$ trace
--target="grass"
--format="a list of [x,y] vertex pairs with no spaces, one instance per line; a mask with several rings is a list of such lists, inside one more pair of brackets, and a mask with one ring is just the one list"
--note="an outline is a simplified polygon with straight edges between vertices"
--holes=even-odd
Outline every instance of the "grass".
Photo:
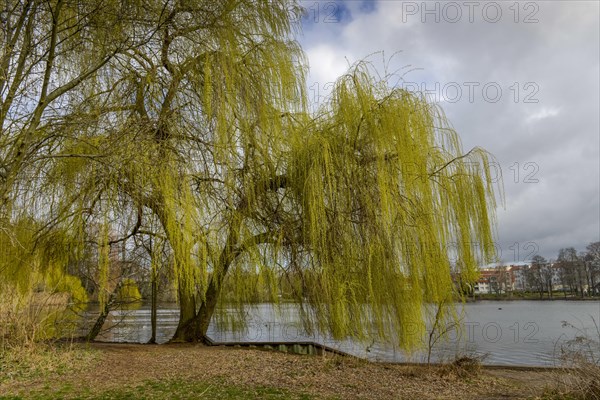
[[[336,356],[303,356],[246,349],[216,348],[190,345],[158,346],[98,344],[38,345],[31,349],[14,349],[0,360],[0,399],[269,399],[430,398],[472,399],[495,395],[507,398],[524,398],[524,391],[514,385],[520,385],[521,380],[513,374],[507,377],[491,374],[483,368],[477,360],[464,357],[447,366],[406,366],[371,363],[361,359]],[[538,373],[530,372],[531,378],[527,383],[534,382],[537,389],[528,391],[525,397],[545,394],[554,400],[570,398],[556,396],[542,387],[547,378]],[[519,376],[529,373],[522,371]]]
[[0,395],[0,399],[6,400],[29,399],[81,399],[94,400],[109,399],[113,400],[126,399],[199,399],[223,399],[227,400],[242,399],[267,399],[271,400],[284,399],[306,400],[316,398],[307,394],[301,393],[295,393],[282,389],[262,386],[249,388],[226,384],[220,380],[214,380],[206,382],[176,379],[174,380],[158,380],[148,381],[140,385],[123,387],[102,391],[92,391],[87,388],[81,390],[68,384],[57,390],[47,389],[27,394],[27,397],[14,396],[10,397],[4,397]]
[[452,363],[445,364],[440,368],[441,374],[452,374],[462,379],[473,379],[479,377],[482,371],[482,366],[480,358],[465,356],[456,358]]
[[[204,381],[195,379],[175,378],[151,379],[135,385],[125,385],[115,388],[88,387],[81,385],[65,382],[57,384],[50,383],[32,390],[28,388],[7,396],[0,392],[0,400],[35,399],[143,399],[245,399],[291,399],[304,400],[316,398],[305,393],[300,393],[278,388],[265,386],[238,386],[227,383],[223,379],[213,378]],[[40,379],[52,382],[61,382],[62,378],[88,368],[92,368],[101,355],[100,351],[80,346],[73,347],[69,345],[36,343],[30,346],[17,346],[1,349],[0,354],[0,384],[11,385]]]
[[97,356],[97,352],[91,349],[86,349],[80,347],[76,348],[66,345],[36,343],[31,345],[15,346],[8,348],[0,349],[0,384],[9,383],[12,381],[22,381],[45,377],[53,375],[65,375],[74,370],[81,369],[88,367],[93,363]]

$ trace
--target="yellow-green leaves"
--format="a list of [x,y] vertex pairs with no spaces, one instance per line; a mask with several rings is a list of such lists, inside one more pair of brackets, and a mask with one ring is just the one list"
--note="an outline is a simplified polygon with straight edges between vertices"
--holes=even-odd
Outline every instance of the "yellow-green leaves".
[[421,307],[428,302],[442,303],[454,291],[451,269],[472,280],[478,264],[492,257],[491,217],[495,206],[487,154],[479,149],[463,154],[459,139],[439,110],[422,96],[382,85],[364,63],[360,63],[336,83],[329,103],[322,109],[316,121],[296,134],[304,136],[292,141],[288,171],[303,221],[303,246],[314,254],[309,265],[319,277],[317,284],[320,290],[311,290],[309,300],[320,305],[319,323],[338,336],[350,335],[359,337],[374,334],[397,340],[407,348],[415,343],[415,333],[424,330]]
[[[62,6],[56,62],[62,66],[50,73],[54,86],[76,83],[45,112],[15,122],[11,127],[32,127],[25,150],[32,163],[23,171],[16,171],[1,192],[14,196],[19,217],[0,225],[0,266],[19,276],[20,270],[12,265],[36,265],[40,271],[46,259],[65,269],[68,263],[94,260],[99,302],[104,306],[125,274],[113,251],[119,246],[126,257],[139,256],[140,249],[151,240],[160,242],[161,255],[151,250],[146,264],[155,274],[162,262],[173,269],[165,274],[176,287],[181,305],[182,327],[208,326],[208,321],[192,321],[203,310],[210,317],[217,299],[244,319],[244,305],[251,302],[289,300],[301,304],[307,327],[327,331],[338,337],[385,337],[410,348],[424,328],[422,306],[429,302],[445,303],[453,290],[452,269],[465,280],[474,280],[478,264],[491,256],[494,197],[488,154],[478,148],[464,154],[458,136],[447,122],[442,111],[420,95],[390,86],[361,62],[336,82],[329,101],[311,115],[305,86],[306,60],[292,33],[300,26],[291,22],[287,1],[248,0],[163,2],[151,1],[84,3],[50,1],[45,7]],[[31,219],[45,226],[38,237],[27,233],[14,221]],[[12,215],[11,207],[4,207],[1,215]],[[36,253],[31,249],[42,244],[45,251]],[[25,251],[6,243],[23,243]],[[17,128],[6,135],[21,136]],[[121,281],[123,291],[132,282]],[[34,87],[37,78],[24,82]],[[60,234],[49,234],[56,225]]]

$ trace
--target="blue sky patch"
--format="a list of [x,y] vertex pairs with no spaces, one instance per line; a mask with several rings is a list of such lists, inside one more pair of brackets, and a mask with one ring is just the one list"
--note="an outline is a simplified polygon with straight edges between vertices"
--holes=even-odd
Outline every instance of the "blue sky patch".
[[373,0],[365,0],[360,2],[359,10],[364,13],[370,13],[376,10],[377,6],[377,1]]
[[304,1],[299,4],[304,7],[305,11],[302,21],[304,27],[320,23],[331,24],[346,24],[352,21],[352,15],[351,11],[343,1],[316,1],[314,2]]

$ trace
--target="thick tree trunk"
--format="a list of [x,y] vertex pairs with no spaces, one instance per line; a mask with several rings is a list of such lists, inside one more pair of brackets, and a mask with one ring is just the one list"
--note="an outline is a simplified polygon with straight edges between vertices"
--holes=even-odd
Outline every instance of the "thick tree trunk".
[[180,298],[180,319],[179,324],[171,342],[197,342],[208,343],[206,335],[210,322],[215,310],[222,286],[225,277],[231,264],[243,249],[239,245],[240,228],[242,219],[241,214],[236,213],[231,221],[227,241],[220,255],[206,292],[204,301],[197,312],[195,299],[192,295],[186,294],[185,285],[185,281],[180,280],[179,292]]
[[[170,342],[191,342],[208,343],[207,334],[211,319],[215,311],[222,284],[222,279],[211,280],[205,296],[205,300],[200,306],[199,310],[196,313],[195,304],[193,309],[188,301],[186,307],[182,301],[180,305],[180,322],[174,335]],[[193,315],[190,313],[193,310]]]
[[206,341],[206,334],[212,317],[216,308],[218,298],[221,288],[221,282],[212,281],[206,293],[206,300],[201,306],[197,316],[197,329],[198,339],[202,341]]
[[207,336],[206,336],[210,323],[212,317],[214,313],[222,287],[223,280],[228,270],[230,262],[233,258],[223,257],[219,274],[214,274],[211,279],[205,294],[205,300],[200,306],[198,311],[196,311],[195,301],[190,301],[189,297],[180,292],[180,298],[185,300],[180,302],[180,321],[177,330],[173,337],[172,342],[198,342],[208,344]]
[[181,288],[186,286],[184,282],[180,282],[179,294],[180,314],[179,322],[175,333],[170,342],[196,342],[197,320],[196,304],[195,297]]

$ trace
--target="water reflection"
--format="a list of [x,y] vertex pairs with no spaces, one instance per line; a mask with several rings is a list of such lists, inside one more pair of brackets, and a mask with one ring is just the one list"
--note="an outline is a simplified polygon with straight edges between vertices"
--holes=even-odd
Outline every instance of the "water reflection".
[[[562,344],[577,333],[572,328],[563,326],[563,321],[568,321],[596,340],[600,339],[592,320],[600,321],[600,301],[505,301],[484,301],[457,306],[464,313],[460,329],[450,330],[447,341],[440,341],[433,347],[432,362],[453,360],[456,355],[485,356],[483,363],[491,365],[520,365],[541,366],[554,365]],[[256,342],[275,341],[279,342],[314,341],[370,360],[392,362],[424,362],[427,358],[426,344],[424,349],[408,354],[392,344],[373,341],[362,343],[349,340],[340,341],[319,333],[306,334],[298,317],[292,311],[284,321],[268,303],[249,308],[250,317],[247,327],[242,333],[220,329],[212,323],[207,335],[216,342]],[[101,333],[97,340],[117,342],[148,342],[151,334],[150,310],[147,305],[135,310],[115,311],[110,314],[104,327],[109,329]],[[172,337],[178,323],[179,313],[175,304],[162,304],[158,311],[157,332],[157,343],[163,343]],[[423,337],[423,344],[427,343],[428,337]],[[600,358],[600,347],[597,351]]]

